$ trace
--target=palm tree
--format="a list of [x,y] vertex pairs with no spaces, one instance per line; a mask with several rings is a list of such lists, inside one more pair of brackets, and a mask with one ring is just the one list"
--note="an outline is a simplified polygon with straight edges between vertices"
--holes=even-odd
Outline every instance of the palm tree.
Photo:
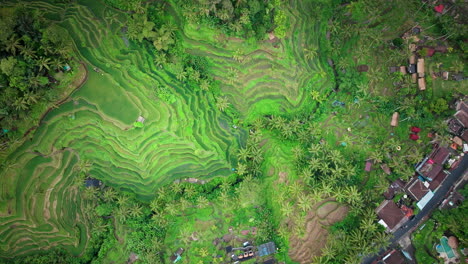
[[360,227],[361,229],[373,236],[375,232],[376,232],[378,228],[374,221],[374,219],[370,218],[364,218],[361,220]]
[[161,52],[159,53],[155,56],[155,57],[153,61],[157,67],[162,67],[162,65],[163,65],[167,62],[165,53]]
[[282,128],[286,126],[286,119],[285,119],[280,116],[272,116],[271,123],[270,121],[271,126],[275,129],[280,129],[278,130],[284,129]]
[[194,189],[193,185],[189,185],[185,187],[184,192],[184,196],[188,197],[186,198],[191,198],[195,196],[196,192],[195,187]]
[[288,124],[285,124],[281,130],[281,135],[287,139],[291,138],[293,136],[293,132],[291,128]]
[[246,174],[248,170],[247,169],[247,165],[246,165],[242,163],[238,163],[237,170],[237,174],[242,175]]
[[130,213],[130,210],[125,206],[121,207],[119,207],[114,214],[117,220],[119,220],[119,222],[124,223],[127,219]]
[[39,71],[42,71],[44,69],[50,70],[51,60],[50,58],[42,57],[41,57],[37,60],[37,64],[39,67]]
[[87,187],[89,188],[85,188],[84,192],[83,190],[83,195],[86,200],[94,200],[98,193],[98,189],[93,187]]
[[319,91],[315,90],[312,90],[310,93],[312,99],[320,104],[320,102],[321,104],[323,100],[321,95]]
[[155,212],[159,212],[159,211],[161,207],[161,206],[158,199],[156,198],[154,199],[150,202],[150,208],[153,212],[157,213]]
[[241,50],[239,49],[237,49],[233,55],[233,59],[237,61],[237,62],[241,62],[243,58],[243,55]]
[[209,201],[206,197],[202,196],[199,196],[197,199],[197,207],[200,208],[205,208],[209,205]]
[[303,186],[297,181],[296,181],[289,185],[289,190],[290,194],[294,197],[298,197],[301,192],[302,194],[303,188]]
[[16,56],[16,52],[19,50],[21,50],[22,46],[20,43],[20,39],[15,36],[17,35],[12,35],[10,38],[5,41],[5,49],[6,51],[11,53]]
[[116,203],[120,206],[118,207],[127,207],[129,200],[128,196],[123,195],[119,195],[118,194],[117,199]]
[[216,105],[219,110],[223,112],[229,107],[229,103],[227,97],[222,97],[220,96],[216,98]]
[[317,50],[319,49],[315,46],[310,46],[312,47],[306,48],[304,50],[304,55],[305,59],[310,60],[316,57],[318,53]]
[[369,158],[374,161],[374,162],[378,164],[382,162],[383,158],[383,155],[381,151],[377,149],[373,150],[370,154]]
[[134,204],[134,206],[133,207],[129,209],[129,215],[134,218],[137,218],[142,216],[143,214],[143,209],[140,204]]
[[204,91],[208,91],[210,88],[210,82],[206,79],[202,79],[200,83],[200,88]]
[[172,192],[176,194],[180,194],[182,191],[182,185],[180,183],[176,182],[173,182],[175,183],[171,184],[170,188]]
[[290,217],[292,214],[294,210],[292,206],[289,202],[283,202],[281,207],[280,209],[284,217]]
[[177,72],[176,73],[176,78],[180,81],[185,81],[187,78],[187,72],[181,68],[182,69]]
[[167,188],[163,186],[164,187],[160,187],[157,191],[157,195],[158,199],[162,200],[160,201],[165,201],[167,198],[168,190]]
[[31,58],[32,59],[36,57],[36,51],[34,51],[34,50],[31,46],[27,45],[25,45],[25,46],[21,48],[20,54],[23,56],[27,58]]
[[208,256],[209,254],[208,250],[205,248],[200,248],[198,252],[200,256],[200,257],[204,258]]
[[350,204],[355,206],[360,204],[362,202],[362,198],[360,194],[355,186],[346,186],[344,190]]
[[311,197],[302,193],[298,198],[298,205],[300,209],[304,212],[306,212],[312,209],[313,206]]
[[238,70],[234,68],[229,68],[227,72],[227,76],[228,82],[229,84],[233,85],[234,83],[238,78]]
[[242,148],[238,150],[238,152],[237,156],[239,160],[243,161],[247,161],[247,160],[251,155],[250,150],[246,148]]
[[181,198],[179,201],[179,209],[180,211],[184,211],[190,206],[190,202],[186,199],[185,198]]
[[103,193],[103,200],[107,202],[111,202],[115,200],[117,196],[117,193],[110,187],[106,189]]

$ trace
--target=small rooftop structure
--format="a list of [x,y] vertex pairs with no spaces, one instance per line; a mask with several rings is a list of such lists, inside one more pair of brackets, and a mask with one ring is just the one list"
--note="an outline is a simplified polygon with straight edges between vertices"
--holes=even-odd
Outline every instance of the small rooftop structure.
[[457,136],[456,136],[452,138],[452,141],[459,146],[462,146],[463,144],[463,142],[461,138]]
[[171,259],[172,263],[175,263],[181,260],[182,259],[181,255],[183,254],[184,250],[183,248],[178,248],[174,254],[172,256],[171,254],[170,261]]
[[419,78],[418,81],[418,86],[421,91],[426,90],[426,83],[425,78]]
[[142,123],[146,122],[145,121],[145,118],[143,116],[139,116],[136,121]]
[[419,206],[417,207],[422,210],[433,197],[434,195],[435,194],[431,191],[430,191],[415,205]]
[[466,128],[468,127],[468,113],[463,110],[459,110],[455,113],[454,117]]
[[258,252],[258,256],[262,257],[265,256],[270,255],[276,253],[276,247],[274,243],[275,242],[270,242],[263,244],[257,247]]
[[405,66],[400,66],[400,71],[402,74],[406,74],[407,72],[407,71]]
[[368,72],[369,68],[369,66],[367,65],[358,65],[357,67],[357,71],[360,72]]
[[387,164],[381,164],[380,166],[381,168],[384,172],[385,173],[388,175],[392,174],[391,173],[391,170]]
[[393,232],[406,222],[408,219],[403,211],[391,200],[384,200],[381,204],[376,210],[377,215],[381,220],[378,222],[386,228],[388,232]]
[[138,260],[139,258],[139,257],[136,253],[132,252],[131,253],[127,261],[127,264],[132,264]]
[[425,63],[424,58],[419,58],[417,61],[417,67],[416,65],[418,76],[419,77],[421,78],[425,76],[425,67],[424,69]]
[[407,69],[408,73],[410,74],[417,73],[417,71],[416,64],[410,64]]
[[103,183],[99,180],[94,178],[87,178],[85,181],[85,187],[93,187],[97,188],[101,186],[102,184]]
[[392,119],[390,124],[393,128],[394,127],[398,126],[399,113],[398,112],[394,112],[392,116]]
[[385,193],[383,194],[386,199],[389,200],[393,199],[396,193],[400,191],[404,188],[405,183],[400,179],[397,179],[391,184],[390,185]]
[[393,66],[389,67],[389,72],[391,73],[398,72],[400,69],[401,68],[396,66]]
[[371,171],[372,163],[369,159],[368,161],[366,161],[365,167],[365,171],[368,172],[370,172]]

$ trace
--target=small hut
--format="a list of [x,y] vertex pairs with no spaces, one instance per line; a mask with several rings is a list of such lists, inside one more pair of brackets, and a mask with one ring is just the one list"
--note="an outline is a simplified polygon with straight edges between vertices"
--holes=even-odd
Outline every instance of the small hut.
[[357,71],[360,72],[368,72],[369,68],[369,66],[367,65],[361,65],[357,66]]
[[409,63],[411,64],[415,64],[416,62],[416,55],[414,54],[412,54],[409,59]]
[[449,75],[450,75],[448,71],[444,71],[443,73],[442,71],[442,76],[443,80],[448,80],[449,79]]
[[451,235],[448,239],[448,243],[451,248],[456,249],[458,248],[458,239],[456,237],[452,236]]
[[402,74],[406,74],[407,72],[407,71],[405,66],[400,66],[400,71]]
[[425,78],[419,78],[418,81],[418,86],[420,90],[426,90],[426,85]]
[[417,61],[417,72],[419,77],[424,77],[425,72],[424,65],[425,65],[424,60],[423,58],[419,58]]
[[394,112],[392,116],[392,119],[390,124],[393,128],[394,127],[398,126],[399,114],[398,112]]
[[455,136],[452,140],[453,142],[459,146],[462,146],[463,144],[463,142],[461,138],[457,136]]
[[414,73],[411,75],[412,79],[412,83],[417,83],[417,78],[418,80],[417,76],[417,75],[418,74]]

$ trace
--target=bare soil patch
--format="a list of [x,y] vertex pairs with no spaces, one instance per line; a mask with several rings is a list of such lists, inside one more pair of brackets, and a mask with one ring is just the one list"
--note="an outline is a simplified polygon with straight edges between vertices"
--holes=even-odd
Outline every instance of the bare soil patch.
[[349,209],[345,206],[341,206],[336,202],[332,200],[326,200],[324,202],[317,204],[313,210],[309,212],[306,218],[306,229],[304,237],[299,237],[293,234],[290,238],[290,248],[289,255],[293,261],[303,264],[309,263],[313,257],[321,254],[321,250],[325,245],[327,240],[328,234],[326,227],[331,225],[336,222],[342,220],[346,215]]

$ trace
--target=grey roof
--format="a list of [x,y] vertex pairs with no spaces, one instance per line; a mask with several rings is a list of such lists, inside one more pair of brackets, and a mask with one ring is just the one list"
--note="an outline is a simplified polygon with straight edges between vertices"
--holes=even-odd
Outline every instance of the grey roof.
[[89,178],[85,180],[85,186],[88,187],[100,187],[102,184],[103,183],[99,180],[93,178]]
[[264,244],[263,244],[257,247],[258,251],[258,254],[260,257],[265,256],[276,253],[276,247],[274,243],[275,242],[269,242]]

